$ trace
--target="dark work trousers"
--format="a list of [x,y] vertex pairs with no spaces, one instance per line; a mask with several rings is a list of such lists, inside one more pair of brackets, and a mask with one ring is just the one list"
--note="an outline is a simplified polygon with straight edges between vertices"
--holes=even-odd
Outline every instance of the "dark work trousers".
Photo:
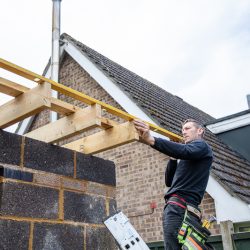
[[185,209],[178,206],[174,204],[167,204],[164,210],[163,215],[163,226],[164,238],[165,250],[180,250],[181,246],[178,242],[177,236],[180,228],[184,219]]

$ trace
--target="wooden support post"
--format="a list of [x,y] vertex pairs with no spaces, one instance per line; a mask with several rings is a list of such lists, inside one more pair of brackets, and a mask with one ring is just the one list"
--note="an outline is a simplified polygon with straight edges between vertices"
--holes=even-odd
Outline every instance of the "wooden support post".
[[40,112],[44,109],[50,107],[50,97],[51,89],[49,83],[44,83],[18,96],[14,99],[4,104],[0,108],[0,128],[5,128],[16,123],[17,122],[25,118]]
[[222,237],[223,249],[226,250],[232,250],[234,249],[233,246],[232,234],[234,233],[234,230],[232,221],[221,221],[220,224],[220,228]]
[[79,110],[72,114],[62,118],[54,122],[41,127],[26,134],[24,136],[35,139],[43,141],[49,143],[53,143],[80,133],[87,130],[101,125],[101,109],[100,105],[94,105],[87,108]]
[[62,146],[64,147],[87,154],[92,154],[107,150],[130,142],[137,141],[139,140],[139,136],[132,122],[127,122],[115,126],[106,130],[102,131],[81,139],[75,141],[68,144]]

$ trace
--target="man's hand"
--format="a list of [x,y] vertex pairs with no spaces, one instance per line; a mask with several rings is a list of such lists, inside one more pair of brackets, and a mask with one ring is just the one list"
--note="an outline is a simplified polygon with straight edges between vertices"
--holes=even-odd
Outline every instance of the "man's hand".
[[150,145],[154,145],[155,141],[154,137],[152,136],[151,136],[150,132],[149,125],[145,123],[142,121],[138,120],[134,120],[133,122],[136,129],[143,142],[145,142],[145,143]]

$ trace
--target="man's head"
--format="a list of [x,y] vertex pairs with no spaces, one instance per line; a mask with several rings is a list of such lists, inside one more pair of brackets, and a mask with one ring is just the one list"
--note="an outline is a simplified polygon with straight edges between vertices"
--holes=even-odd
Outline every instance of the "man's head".
[[182,125],[182,132],[185,144],[186,143],[187,143],[197,139],[201,139],[203,137],[205,130],[203,126],[197,121],[193,119],[188,119],[184,121]]

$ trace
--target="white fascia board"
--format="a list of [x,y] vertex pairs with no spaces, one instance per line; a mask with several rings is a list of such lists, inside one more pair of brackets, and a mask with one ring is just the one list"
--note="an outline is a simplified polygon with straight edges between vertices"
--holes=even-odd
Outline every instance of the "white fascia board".
[[207,188],[206,190],[214,200],[215,204],[216,214],[217,220],[218,222],[223,221],[230,220],[233,222],[239,222],[250,221],[250,209],[249,204],[246,203],[239,199],[235,197],[234,197],[222,187],[214,177],[210,175]]
[[219,122],[212,124],[206,126],[209,130],[215,134],[216,134],[228,131],[245,126],[250,125],[250,113],[243,115]]
[[[20,126],[16,131],[17,134],[22,135],[26,133],[34,118],[34,116],[30,116],[32,117],[29,117],[25,119],[22,121]],[[49,67],[46,73],[45,72],[45,77],[48,78],[50,78],[51,72],[51,66],[49,66]]]
[[[151,123],[156,124],[143,110],[139,107],[108,77],[82,52],[67,40],[63,40],[65,41],[64,46],[65,51],[94,79],[107,93],[129,113],[143,120]],[[156,137],[160,137],[165,139],[169,139],[169,138],[154,132],[150,133]]]

